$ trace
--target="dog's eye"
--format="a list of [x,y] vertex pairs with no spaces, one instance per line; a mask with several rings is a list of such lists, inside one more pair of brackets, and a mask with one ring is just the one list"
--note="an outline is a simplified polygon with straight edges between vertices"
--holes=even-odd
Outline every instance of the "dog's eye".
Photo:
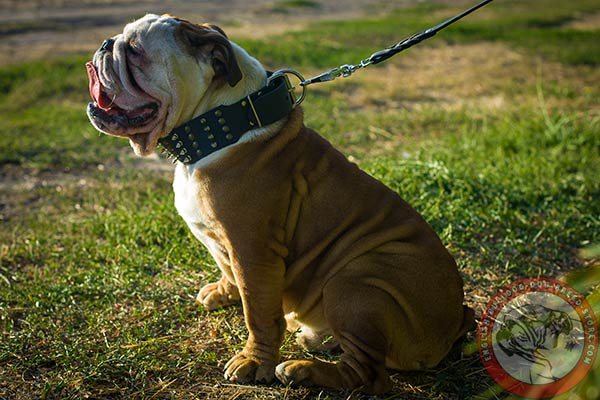
[[139,57],[143,56],[142,52],[136,48],[136,44],[134,41],[130,41],[127,43],[127,47],[126,50],[128,54],[134,57]]

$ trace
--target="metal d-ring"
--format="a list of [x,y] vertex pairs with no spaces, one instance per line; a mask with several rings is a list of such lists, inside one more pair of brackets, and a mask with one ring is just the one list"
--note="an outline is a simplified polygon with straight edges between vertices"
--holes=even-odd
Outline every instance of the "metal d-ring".
[[299,97],[296,97],[295,92],[295,86],[292,86],[287,74],[291,74],[298,78],[300,82],[304,82],[304,78],[298,71],[291,69],[285,68],[287,69],[282,69],[275,72],[267,79],[267,85],[271,84],[271,81],[281,76],[285,78],[287,87],[288,86],[290,94],[292,95],[295,101],[295,106],[299,105],[303,101],[305,97],[306,88],[302,85],[302,90]]

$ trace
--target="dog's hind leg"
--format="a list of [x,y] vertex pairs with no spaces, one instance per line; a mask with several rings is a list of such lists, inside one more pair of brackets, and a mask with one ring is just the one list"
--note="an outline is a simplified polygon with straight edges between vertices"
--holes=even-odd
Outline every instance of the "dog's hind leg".
[[323,308],[335,339],[339,344],[343,352],[338,362],[333,363],[316,360],[291,360],[278,365],[276,369],[276,377],[285,384],[313,385],[341,389],[353,389],[358,388],[367,393],[383,393],[390,389],[390,381],[385,364],[388,339],[379,323],[381,316],[375,309],[366,313],[364,299],[374,296],[382,296],[379,289],[362,285],[354,279],[337,276],[324,287]]
[[458,334],[464,331],[461,281],[457,272],[453,272],[453,264],[443,257],[410,256],[382,251],[374,251],[354,259],[328,281],[323,288],[322,309],[329,328],[344,353],[336,364],[310,360],[289,361],[279,365],[276,370],[277,376],[283,383],[312,384],[343,389],[358,389],[369,393],[383,393],[390,387],[389,377],[386,367],[398,370],[420,370],[434,366],[447,354]]

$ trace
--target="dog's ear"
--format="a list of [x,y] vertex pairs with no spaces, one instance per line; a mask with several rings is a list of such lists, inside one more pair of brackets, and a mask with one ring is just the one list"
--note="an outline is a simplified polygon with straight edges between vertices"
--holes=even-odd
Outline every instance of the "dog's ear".
[[242,79],[242,74],[236,59],[231,45],[225,33],[218,27],[214,25],[208,24],[197,25],[183,19],[175,18],[179,23],[176,29],[176,35],[190,54],[210,60],[215,72],[215,78],[224,78],[230,86],[234,86]]

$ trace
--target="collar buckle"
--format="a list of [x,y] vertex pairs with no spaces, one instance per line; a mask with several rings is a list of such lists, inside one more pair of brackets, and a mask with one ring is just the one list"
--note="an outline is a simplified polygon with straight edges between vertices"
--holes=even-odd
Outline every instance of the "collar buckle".
[[294,103],[294,107],[300,104],[304,100],[306,93],[306,87],[301,85],[301,92],[298,97],[295,92],[296,87],[292,85],[288,76],[289,75],[293,75],[300,80],[298,82],[305,82],[304,77],[297,71],[292,69],[286,68],[287,69],[282,69],[275,72],[267,78],[267,86],[275,79],[282,76],[284,77],[286,85]]

